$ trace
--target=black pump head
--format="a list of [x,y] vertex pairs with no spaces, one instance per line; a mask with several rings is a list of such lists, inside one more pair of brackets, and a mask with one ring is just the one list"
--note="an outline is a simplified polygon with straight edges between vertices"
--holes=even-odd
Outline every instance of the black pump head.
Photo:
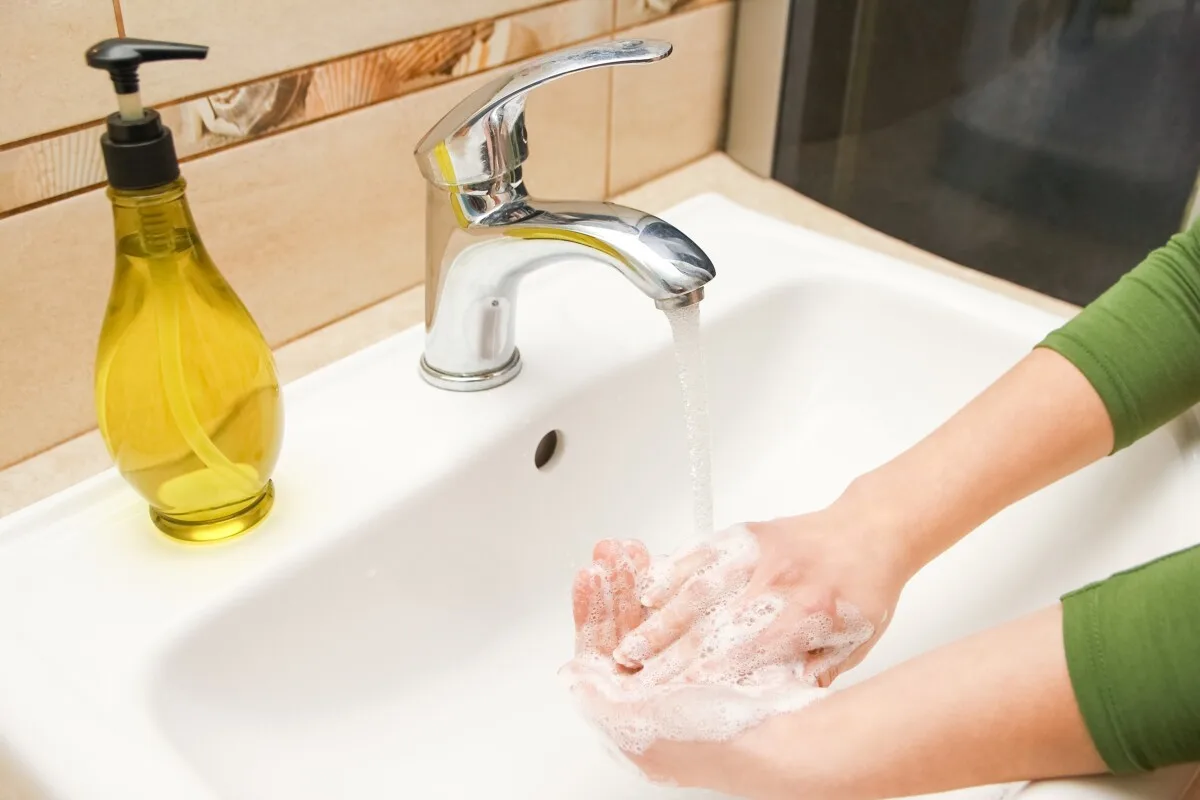
[[209,49],[205,46],[125,38],[114,38],[97,43],[86,52],[86,62],[91,67],[108,71],[117,93],[120,111],[109,116],[106,121],[107,132],[101,136],[101,145],[110,185],[120,190],[137,190],[166,185],[180,176],[179,168],[170,130],[164,126],[158,113],[152,109],[143,109],[138,94],[138,68],[143,63],[156,61],[205,58]]
[[204,59],[209,51],[206,46],[128,38],[112,38],[97,43],[86,52],[86,61],[89,66],[109,71],[117,94],[132,94],[138,91],[138,67],[143,63],[155,61],[193,59]]

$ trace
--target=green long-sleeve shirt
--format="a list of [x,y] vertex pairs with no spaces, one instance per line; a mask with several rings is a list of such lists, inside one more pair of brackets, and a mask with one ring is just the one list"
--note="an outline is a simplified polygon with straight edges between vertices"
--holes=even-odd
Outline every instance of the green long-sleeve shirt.
[[[1200,546],[1155,560],[1064,596],[1064,640],[1070,677],[1082,715],[1099,753],[1113,772],[1126,773],[1200,759]],[[1085,375],[1105,403],[1115,431],[1114,452],[1130,444],[1200,401],[1200,222],[1159,249],[1071,321],[1047,337],[1040,345],[1062,354]]]

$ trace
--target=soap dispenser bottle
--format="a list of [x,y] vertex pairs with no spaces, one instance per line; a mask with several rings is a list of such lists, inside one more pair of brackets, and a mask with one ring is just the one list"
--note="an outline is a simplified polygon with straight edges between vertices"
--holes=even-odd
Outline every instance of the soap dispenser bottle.
[[156,110],[142,107],[138,90],[138,66],[149,61],[205,58],[207,47],[125,38],[103,40],[85,53],[88,66],[108,71],[116,89],[119,111],[109,116],[101,142],[114,218],[116,246],[115,274],[100,337],[95,376],[98,426],[119,472],[148,502],[153,523],[171,537],[196,543],[225,539],[245,531],[267,516],[275,498],[270,478],[282,441],[282,400],[272,353],[251,316],[208,256],[191,215],[171,136]]

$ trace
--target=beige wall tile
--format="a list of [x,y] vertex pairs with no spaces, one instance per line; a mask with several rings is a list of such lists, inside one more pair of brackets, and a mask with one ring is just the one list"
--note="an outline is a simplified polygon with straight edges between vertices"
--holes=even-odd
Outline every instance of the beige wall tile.
[[105,179],[102,153],[99,142],[104,129],[102,125],[94,125],[39,139],[0,151],[0,214],[103,183]]
[[9,464],[95,425],[91,405],[92,366],[113,267],[112,215],[103,191],[94,191],[0,221],[0,284],[5,287],[0,293],[0,465]]
[[4,0],[0,5],[0,120],[0,145],[71,125],[99,118],[115,109],[111,83],[104,73],[88,68],[83,61],[86,49],[99,40],[117,35],[112,0],[59,0],[51,3],[34,0]]
[[488,68],[536,55],[568,44],[606,35],[612,31],[614,12],[612,0],[566,0],[498,20],[491,27],[490,35],[475,43],[470,54],[455,70],[470,69],[476,64]]
[[719,147],[724,121],[733,18],[733,2],[726,2],[673,16],[622,32],[621,36],[664,39],[675,44],[673,55],[664,61],[646,66],[618,69],[613,72],[612,129],[610,156],[609,192],[618,193],[707,154]]
[[673,13],[680,13],[694,9],[704,5],[714,4],[723,0],[615,0],[616,6],[616,22],[618,29],[645,23]]
[[[419,283],[423,275],[424,186],[410,152],[420,136],[464,95],[497,74],[490,71],[185,163],[192,208],[209,251],[275,346]],[[92,427],[92,361],[112,270],[111,224],[106,198],[99,190],[0,220],[0,286],[0,452],[0,465],[11,463]],[[608,77],[601,71],[575,76],[535,91],[527,103],[532,153],[526,174],[534,191],[545,196],[594,199],[604,195]]]
[[527,127],[529,132],[530,154],[525,166],[525,178],[531,194],[538,198],[600,200],[606,196],[608,120],[612,70],[600,69],[576,74],[546,85],[534,91],[527,100]]
[[154,102],[195,94],[436,31],[544,4],[546,0],[359,0],[352,4],[314,0],[275,0],[271,2],[240,0],[121,0],[126,30],[129,36],[187,41],[211,46],[208,60],[199,63],[157,64],[145,70],[144,92]]

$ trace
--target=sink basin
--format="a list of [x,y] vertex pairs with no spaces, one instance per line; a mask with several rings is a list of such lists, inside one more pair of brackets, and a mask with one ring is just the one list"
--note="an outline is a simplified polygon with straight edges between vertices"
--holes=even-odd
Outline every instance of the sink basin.
[[[581,262],[531,276],[523,292],[518,334],[526,369],[512,384],[474,395],[438,391],[417,377],[422,332],[409,330],[287,386],[288,427],[274,512],[253,534],[225,544],[191,548],[155,534],[142,503],[111,471],[0,521],[0,798],[8,782],[23,798],[438,798],[639,799],[679,796],[647,785],[607,755],[573,709],[553,674],[571,652],[569,581],[599,537],[638,537],[662,552],[687,541],[691,530],[685,435],[667,322],[616,273]],[[714,444],[715,507],[718,525],[816,508],[834,499],[851,478],[912,444],[1012,364],[1062,319],[968,284],[757,215],[717,195],[703,195],[665,214],[708,251],[720,272],[702,305]],[[924,570],[907,591],[889,633],[849,682],[955,638],[1052,602],[1063,590],[1193,542],[1200,471],[1193,456],[1195,421],[1189,417],[1000,515]],[[1138,779],[1047,782],[1025,789],[1032,794],[1177,797],[1190,768]],[[559,449],[540,470],[533,461],[540,440],[559,431]]]

